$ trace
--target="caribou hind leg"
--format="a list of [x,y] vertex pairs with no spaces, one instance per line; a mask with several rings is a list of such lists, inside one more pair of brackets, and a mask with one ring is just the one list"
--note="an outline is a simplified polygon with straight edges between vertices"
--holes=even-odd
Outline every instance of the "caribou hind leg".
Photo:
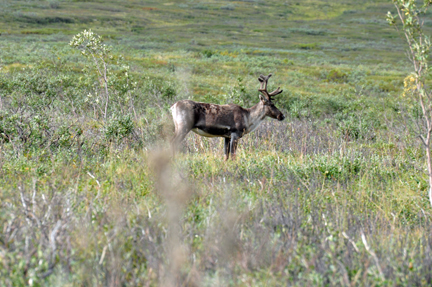
[[174,137],[173,138],[171,142],[172,152],[173,150],[173,155],[175,154],[180,147],[181,143],[184,139],[188,133],[190,131],[178,131],[180,132],[176,132]]
[[171,108],[174,123],[175,127],[175,134],[171,142],[172,152],[174,156],[179,147],[186,136],[191,130],[193,126],[193,121],[192,114],[184,111],[181,107],[179,109],[179,103],[175,103]]
[[187,126],[180,122],[180,123],[175,121],[175,134],[171,142],[172,151],[173,157],[180,148],[181,144],[187,135],[191,130],[192,129],[188,126]]

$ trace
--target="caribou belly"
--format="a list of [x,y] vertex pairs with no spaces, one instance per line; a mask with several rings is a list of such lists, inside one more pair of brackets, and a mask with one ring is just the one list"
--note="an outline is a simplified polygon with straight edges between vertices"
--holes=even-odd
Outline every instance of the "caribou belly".
[[216,128],[212,127],[214,128],[193,128],[192,131],[201,136],[210,137],[230,137],[230,135],[229,128]]

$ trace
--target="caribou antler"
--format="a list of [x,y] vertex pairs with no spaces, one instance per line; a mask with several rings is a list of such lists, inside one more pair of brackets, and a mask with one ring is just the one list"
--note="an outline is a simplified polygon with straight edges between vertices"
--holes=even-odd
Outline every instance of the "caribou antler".
[[260,92],[264,95],[267,100],[272,101],[274,96],[275,96],[283,92],[284,91],[279,89],[281,88],[279,86],[277,89],[270,93],[268,93],[267,89],[268,79],[273,75],[271,74],[267,75],[269,76],[259,75],[261,76],[257,79],[261,82],[261,85],[259,91]]

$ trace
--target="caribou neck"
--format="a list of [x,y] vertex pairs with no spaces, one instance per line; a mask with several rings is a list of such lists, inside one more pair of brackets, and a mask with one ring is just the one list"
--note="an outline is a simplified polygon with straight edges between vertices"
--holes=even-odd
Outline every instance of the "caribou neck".
[[246,125],[247,126],[246,133],[249,133],[256,129],[266,116],[266,113],[265,108],[262,102],[261,101],[249,109],[247,109],[249,113]]

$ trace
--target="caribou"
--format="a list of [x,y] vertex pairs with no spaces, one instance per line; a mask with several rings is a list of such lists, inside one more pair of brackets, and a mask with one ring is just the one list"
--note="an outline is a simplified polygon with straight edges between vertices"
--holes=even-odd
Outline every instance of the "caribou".
[[260,83],[259,94],[260,100],[257,104],[250,108],[244,108],[235,104],[221,105],[184,100],[178,101],[171,106],[171,110],[175,127],[175,134],[172,141],[173,153],[191,130],[200,136],[209,137],[223,137],[225,141],[224,146],[225,160],[229,159],[230,153],[232,154],[231,158],[235,159],[238,140],[247,134],[255,130],[263,120],[267,117],[273,118],[282,121],[285,117],[283,114],[273,103],[274,97],[282,92],[279,87],[270,94],[267,90],[268,79],[272,76],[272,73],[267,76],[260,75],[258,79]]

